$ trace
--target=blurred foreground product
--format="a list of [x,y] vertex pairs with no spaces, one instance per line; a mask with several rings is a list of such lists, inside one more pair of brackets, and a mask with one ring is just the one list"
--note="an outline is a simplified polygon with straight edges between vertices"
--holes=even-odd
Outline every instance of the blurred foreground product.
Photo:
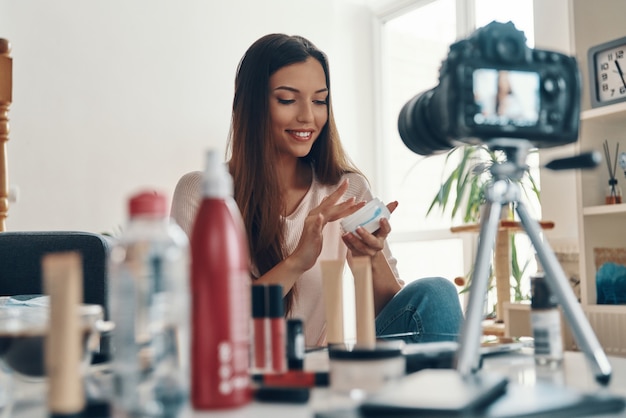
[[192,352],[191,357],[192,375],[191,398],[194,409],[209,409],[237,407],[249,403],[252,395],[249,372],[250,336],[249,331],[251,315],[250,263],[247,240],[241,214],[232,196],[233,190],[232,178],[214,150],[208,151],[203,181],[203,196],[191,235],[192,331]]
[[251,285],[252,290],[251,307],[253,328],[251,342],[251,372],[256,373],[284,373],[287,369],[287,362],[286,321],[284,316],[283,289],[281,284],[272,284],[268,285]]
[[188,400],[189,393],[189,244],[185,234],[167,215],[167,198],[151,190],[133,195],[129,201],[129,222],[117,245],[111,250],[109,293],[111,317],[116,326],[113,332],[114,409],[116,417],[139,416],[161,417],[174,416],[182,409]]
[[534,342],[535,360],[537,365],[542,366],[556,367],[562,363],[564,354],[563,349],[561,322],[561,318],[557,303],[557,299],[552,293],[545,278],[544,274],[537,274],[531,278],[531,291],[532,295],[531,304],[531,319]]
[[48,378],[48,404],[49,416],[55,418],[76,416],[81,413],[85,405],[85,396],[82,383],[81,362],[83,349],[82,342],[83,335],[81,320],[76,313],[81,305],[83,292],[82,261],[80,254],[75,252],[47,254],[42,261],[44,286],[45,292],[50,295],[50,310],[49,329],[45,346],[45,361]]

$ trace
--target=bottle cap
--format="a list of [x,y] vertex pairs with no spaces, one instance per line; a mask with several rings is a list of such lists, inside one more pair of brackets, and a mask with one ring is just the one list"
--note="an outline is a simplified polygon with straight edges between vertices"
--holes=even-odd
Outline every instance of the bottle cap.
[[262,318],[267,317],[266,289],[266,285],[252,285],[252,302],[251,309],[253,318]]
[[233,192],[233,181],[232,177],[228,171],[226,165],[218,155],[216,150],[210,149],[206,154],[206,161],[205,170],[203,176],[203,193],[205,197],[210,197],[223,198],[232,196]]
[[545,278],[544,274],[539,274],[531,277],[531,309],[545,309],[554,308],[558,305],[557,300],[550,290]]
[[283,295],[282,286],[278,284],[273,284],[268,286],[268,313],[270,318],[279,318],[284,316],[284,310]]
[[154,190],[152,191],[142,191],[130,197],[128,204],[128,209],[131,217],[139,215],[151,215],[166,216],[168,211],[167,204],[167,199],[165,195]]

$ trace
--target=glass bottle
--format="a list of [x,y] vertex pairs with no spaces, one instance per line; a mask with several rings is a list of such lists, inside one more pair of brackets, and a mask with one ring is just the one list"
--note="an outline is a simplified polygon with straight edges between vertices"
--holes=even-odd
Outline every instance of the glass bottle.
[[622,203],[622,194],[621,189],[616,178],[609,179],[609,184],[607,188],[606,187],[605,202],[607,204],[618,204]]
[[535,363],[540,366],[557,367],[560,365],[563,359],[563,341],[561,325],[561,316],[555,296],[551,293],[544,274],[540,273],[531,278],[531,320],[534,343],[534,351]]

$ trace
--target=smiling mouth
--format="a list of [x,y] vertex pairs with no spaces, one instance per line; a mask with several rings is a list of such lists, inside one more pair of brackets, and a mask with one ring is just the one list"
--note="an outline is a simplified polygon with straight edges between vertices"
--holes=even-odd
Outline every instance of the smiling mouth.
[[288,130],[287,132],[292,136],[299,140],[301,140],[305,141],[311,139],[313,134],[311,131],[296,131]]

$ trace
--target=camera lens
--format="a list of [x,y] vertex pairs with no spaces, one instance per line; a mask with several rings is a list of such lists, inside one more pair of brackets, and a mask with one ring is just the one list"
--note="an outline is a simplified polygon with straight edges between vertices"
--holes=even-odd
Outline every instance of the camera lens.
[[431,89],[416,95],[403,106],[399,114],[398,121],[398,130],[401,138],[405,145],[412,151],[417,154],[424,155],[431,155],[437,151],[446,150],[452,148],[448,143],[438,132],[436,128],[438,122],[436,117],[436,113],[430,111],[431,100],[436,89]]
[[438,85],[411,98],[402,108],[398,117],[398,130],[402,141],[412,152],[426,156],[450,150],[463,143],[469,144],[492,143],[494,138],[521,138],[540,148],[576,142],[579,127],[580,95],[579,73],[575,59],[553,51],[531,50],[526,44],[526,38],[523,32],[516,29],[512,22],[502,23],[494,21],[467,37],[452,44],[448,55],[440,67]]

